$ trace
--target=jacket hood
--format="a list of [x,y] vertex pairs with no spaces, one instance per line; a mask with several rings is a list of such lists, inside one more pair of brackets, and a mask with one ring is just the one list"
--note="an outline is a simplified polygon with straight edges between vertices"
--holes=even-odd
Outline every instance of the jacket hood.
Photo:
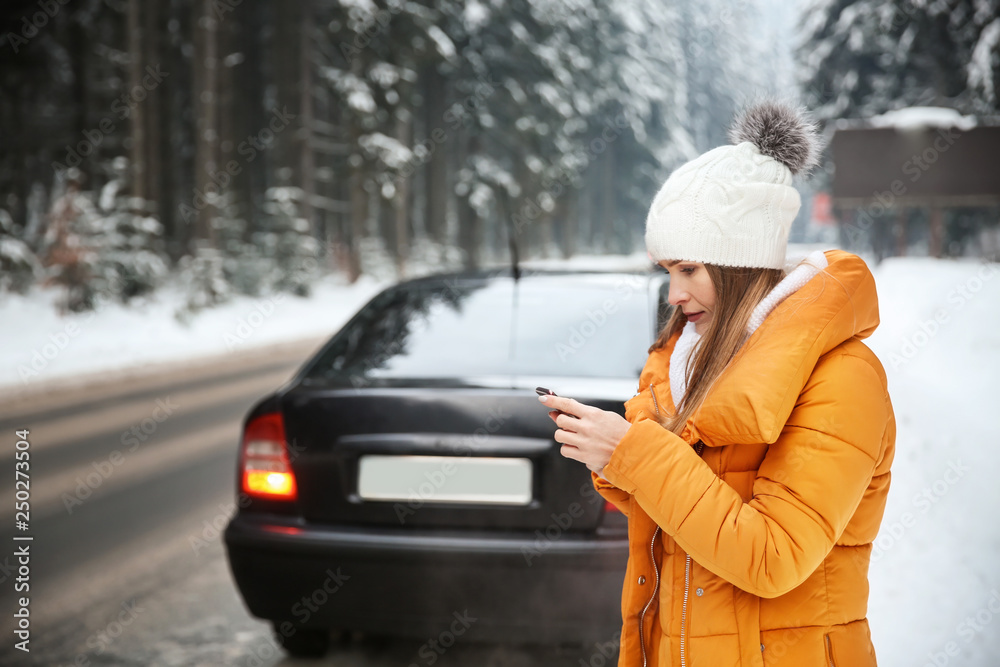
[[[820,357],[850,339],[865,339],[879,326],[878,305],[874,277],[864,261],[856,255],[842,250],[826,250],[828,265],[800,288],[782,300],[765,318],[719,377],[702,404],[688,420],[680,436],[691,444],[701,441],[710,446],[750,443],[772,443],[778,438],[800,394]],[[654,381],[669,387],[668,370],[670,356],[679,336],[677,331],[660,350],[651,354],[640,384],[640,391]]]

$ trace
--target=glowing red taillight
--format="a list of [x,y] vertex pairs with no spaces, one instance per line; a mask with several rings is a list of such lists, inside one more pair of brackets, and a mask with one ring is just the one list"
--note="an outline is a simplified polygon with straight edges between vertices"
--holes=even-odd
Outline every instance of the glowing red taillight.
[[604,512],[616,512],[620,513],[620,510],[611,502],[606,500],[604,507]]
[[247,425],[243,436],[241,456],[242,491],[253,497],[282,500],[296,500],[297,490],[294,474],[291,468],[287,449],[284,425],[281,413],[268,413],[252,419]]

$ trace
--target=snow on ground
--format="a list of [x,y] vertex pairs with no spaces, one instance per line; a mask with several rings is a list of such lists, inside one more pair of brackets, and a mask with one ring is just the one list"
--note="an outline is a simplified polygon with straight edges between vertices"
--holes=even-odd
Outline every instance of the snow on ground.
[[26,296],[6,295],[0,300],[0,319],[4,324],[0,357],[0,393],[26,391],[79,374],[113,373],[147,364],[192,360],[274,343],[321,337],[333,333],[386,283],[364,277],[349,287],[339,276],[329,276],[316,283],[309,299],[283,293],[259,298],[240,296],[218,307],[196,314],[187,326],[173,316],[183,302],[183,292],[170,285],[129,308],[115,303],[102,303],[96,312],[60,316],[55,305],[62,295],[61,289],[34,290]]
[[927,128],[938,128],[957,127],[963,130],[972,129],[976,124],[975,118],[971,116],[964,116],[954,109],[938,107],[910,107],[891,111],[872,117],[869,121],[872,127],[889,128],[895,128],[903,131]]
[[869,619],[882,666],[994,666],[1000,664],[1000,523],[995,515],[1000,509],[1000,409],[1000,264],[923,258],[885,260],[875,271],[882,324],[867,341],[886,367],[897,424],[896,452],[888,501],[870,572],[871,590]]
[[[873,269],[879,294],[881,325],[867,341],[885,366],[897,424],[896,454],[887,509],[873,555],[869,617],[880,664],[886,667],[966,665],[987,667],[1000,664],[1000,524],[995,515],[1000,506],[1000,332],[1000,266],[969,259],[889,258]],[[37,291],[27,298],[9,297],[0,302],[0,318],[4,323],[0,384],[19,384],[18,366],[30,365],[36,351],[46,363],[32,381],[72,376],[77,373],[122,369],[139,364],[225,353],[231,349],[330,334],[385,283],[365,278],[351,287],[332,277],[320,282],[309,300],[286,295],[281,301],[242,298],[196,317],[188,328],[172,318],[180,295],[169,290],[133,309],[107,305],[95,318],[80,314],[60,319],[52,305],[57,294]],[[597,268],[649,266],[644,252],[624,257],[578,257],[568,262],[541,260],[524,263],[531,266]],[[56,345],[61,335],[69,341],[48,359],[45,345]]]

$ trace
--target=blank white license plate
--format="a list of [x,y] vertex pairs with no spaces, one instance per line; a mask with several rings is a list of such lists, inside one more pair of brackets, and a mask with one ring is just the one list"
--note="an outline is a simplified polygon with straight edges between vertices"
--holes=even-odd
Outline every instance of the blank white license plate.
[[363,499],[378,500],[421,500],[427,502],[466,503],[487,503],[525,505],[532,500],[532,463],[526,458],[487,457],[363,455],[359,459],[358,493]]

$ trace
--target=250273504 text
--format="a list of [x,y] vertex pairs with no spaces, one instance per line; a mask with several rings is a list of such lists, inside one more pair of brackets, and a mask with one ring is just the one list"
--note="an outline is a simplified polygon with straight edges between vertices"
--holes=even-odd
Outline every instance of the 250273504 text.
[[30,591],[30,548],[33,537],[28,533],[30,521],[30,444],[28,440],[29,431],[24,429],[16,431],[15,454],[15,527],[18,531],[13,535],[14,549],[14,560],[17,565],[17,572],[14,581],[14,592],[21,595],[16,598],[16,609],[13,615],[15,622],[14,632],[16,639],[14,647],[25,652],[30,652],[29,644],[30,640],[30,599],[27,595]]

